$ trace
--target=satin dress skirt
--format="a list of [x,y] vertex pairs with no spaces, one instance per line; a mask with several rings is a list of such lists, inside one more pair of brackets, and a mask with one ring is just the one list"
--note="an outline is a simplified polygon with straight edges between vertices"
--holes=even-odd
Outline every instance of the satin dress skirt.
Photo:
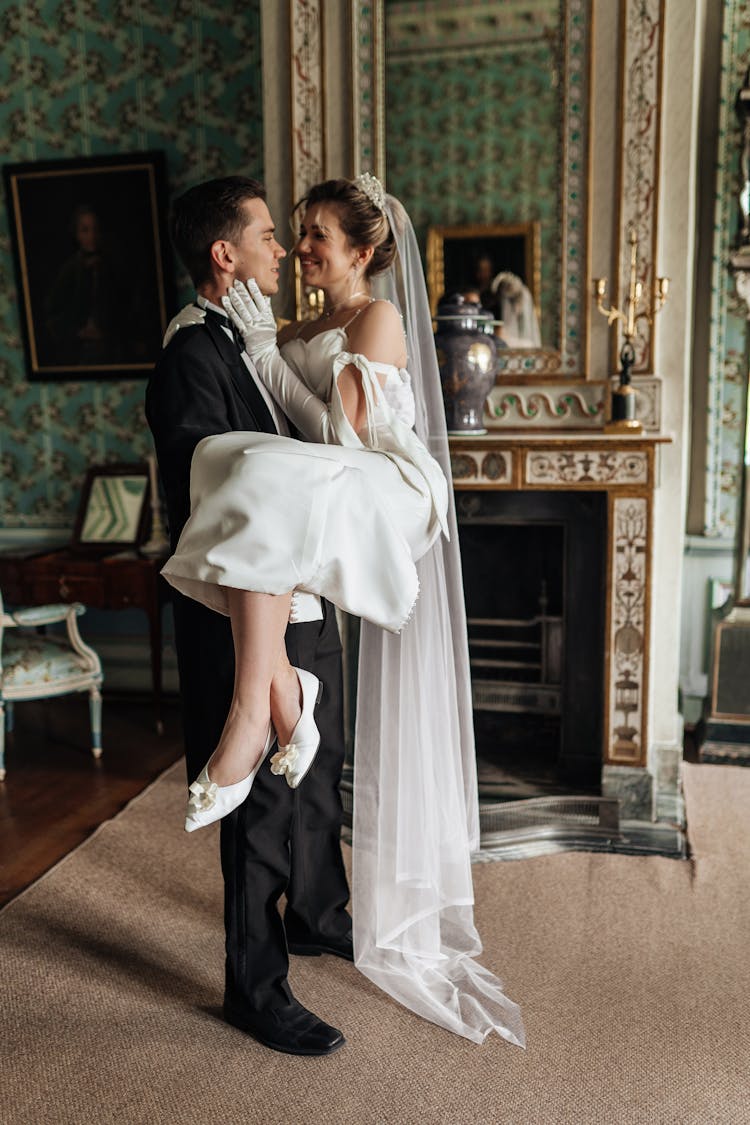
[[419,590],[415,562],[425,554],[439,534],[429,490],[419,469],[398,454],[369,449],[313,444],[275,435],[247,432],[234,432],[205,438],[196,448],[191,467],[191,512],[174,554],[161,571],[165,578],[182,593],[223,614],[228,614],[227,588],[279,594],[300,590],[324,596],[340,609],[398,633],[412,614]]

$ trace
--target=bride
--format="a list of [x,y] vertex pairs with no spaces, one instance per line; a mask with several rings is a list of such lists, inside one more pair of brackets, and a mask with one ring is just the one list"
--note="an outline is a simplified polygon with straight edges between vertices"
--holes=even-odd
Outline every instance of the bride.
[[[319,740],[314,714],[320,685],[312,674],[289,666],[283,640],[297,590],[323,595],[342,609],[361,617],[353,835],[353,904],[355,963],[373,982],[420,1015],[480,1043],[492,1030],[522,1046],[525,1037],[518,1007],[504,996],[500,982],[472,958],[482,949],[473,921],[470,852],[478,846],[478,816],[465,619],[444,417],[426,293],[414,232],[401,206],[369,175],[318,184],[304,198],[297,253],[305,282],[325,293],[325,308],[318,320],[290,326],[278,340],[270,305],[252,280],[237,283],[223,300],[266,387],[306,441],[238,431],[206,438],[196,447],[191,468],[191,515],[163,574],[178,590],[231,617],[236,655],[235,695],[219,745],[192,787],[186,827],[191,830],[225,815],[244,800],[277,732],[280,740],[270,768],[296,787],[312,767]],[[294,730],[274,729],[270,699],[297,680],[303,711]]]

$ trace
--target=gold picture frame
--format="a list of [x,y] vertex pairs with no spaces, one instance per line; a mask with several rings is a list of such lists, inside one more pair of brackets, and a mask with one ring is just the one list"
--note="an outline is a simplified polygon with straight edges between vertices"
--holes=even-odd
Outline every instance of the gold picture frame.
[[540,225],[537,220],[516,223],[472,224],[433,226],[428,229],[426,251],[428,292],[432,314],[436,316],[439,299],[447,292],[463,291],[477,287],[476,279],[472,278],[472,264],[487,257],[492,264],[491,278],[503,270],[509,270],[519,276],[530,291],[538,310],[541,282],[540,241]]
[[98,380],[148,378],[161,352],[162,340],[173,301],[173,271],[166,229],[166,157],[162,150],[117,155],[44,160],[2,166],[18,291],[18,306],[29,381]]

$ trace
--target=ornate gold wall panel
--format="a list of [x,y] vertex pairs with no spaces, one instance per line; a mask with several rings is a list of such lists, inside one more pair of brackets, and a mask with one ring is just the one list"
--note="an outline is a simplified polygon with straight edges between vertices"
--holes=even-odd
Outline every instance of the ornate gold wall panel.
[[[621,0],[620,23],[620,107],[617,191],[618,207],[616,230],[613,304],[621,309],[629,278],[628,240],[630,227],[634,228],[638,236],[639,279],[643,282],[645,294],[650,295],[654,286],[657,237],[659,166],[664,39],[664,0]],[[653,326],[642,320],[639,325],[639,336],[633,341],[636,352],[634,374],[653,373],[655,339]],[[621,333],[612,333],[612,360],[614,368],[622,342]]]
[[384,19],[383,0],[372,0],[368,4],[358,0],[350,0],[351,40],[351,105],[353,168],[350,175],[354,176],[369,170],[386,182],[385,156],[384,48],[383,39]]
[[315,183],[323,179],[325,171],[325,128],[323,34],[323,0],[290,0],[291,108],[291,131],[292,197],[295,202]]

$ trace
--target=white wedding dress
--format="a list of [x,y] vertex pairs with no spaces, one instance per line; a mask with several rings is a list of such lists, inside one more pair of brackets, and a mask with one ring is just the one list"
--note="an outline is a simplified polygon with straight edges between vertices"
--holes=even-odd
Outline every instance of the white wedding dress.
[[[283,358],[317,397],[330,405],[333,444],[315,444],[263,433],[233,432],[204,438],[195,449],[191,469],[191,512],[174,554],[161,572],[177,590],[227,615],[227,587],[277,594],[293,590],[322,595],[341,609],[398,633],[410,617],[420,589],[415,565],[446,527],[447,487],[442,471],[413,432],[414,404],[407,372],[348,353],[345,328],[332,328],[306,340],[299,337],[284,344]],[[361,371],[367,411],[367,426],[357,435],[344,414],[337,385],[338,374],[350,363]]]

